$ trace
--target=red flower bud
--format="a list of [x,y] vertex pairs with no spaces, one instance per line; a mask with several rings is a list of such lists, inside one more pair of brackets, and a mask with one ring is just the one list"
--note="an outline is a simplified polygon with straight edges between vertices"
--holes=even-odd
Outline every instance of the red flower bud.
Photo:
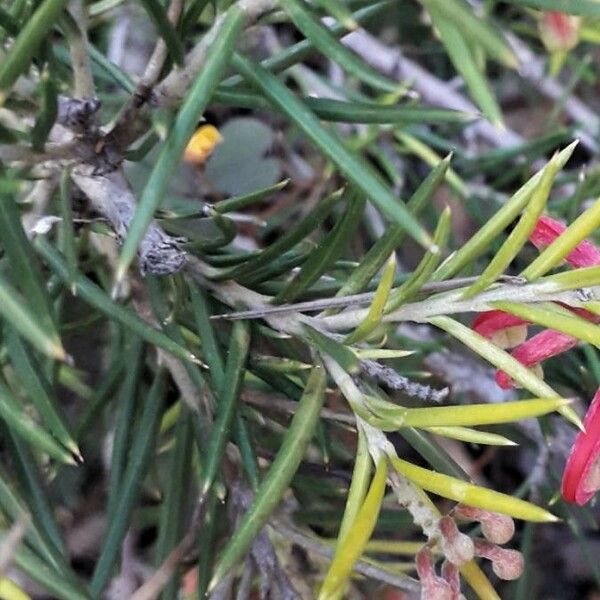
[[496,544],[505,544],[513,537],[515,530],[514,521],[510,516],[488,511],[475,507],[464,505],[458,505],[455,510],[455,515],[463,519],[467,520],[480,522],[483,535],[488,540]]
[[449,561],[457,565],[461,565],[472,559],[474,555],[474,550],[473,543],[470,537],[460,532],[453,518],[449,516],[443,516],[439,522],[439,527],[441,535],[441,544],[443,553]]
[[581,19],[579,17],[556,11],[549,11],[543,13],[539,23],[540,36],[546,48],[550,52],[557,52],[570,50],[576,46],[579,41],[579,35]]
[[416,568],[419,579],[421,583],[421,600],[454,600],[450,584],[435,573],[433,558],[430,550],[426,547],[417,553],[415,560]]
[[519,551],[502,548],[486,540],[477,537],[474,541],[475,551],[476,555],[487,559],[492,562],[492,568],[494,572],[500,579],[507,580],[513,580],[518,578],[522,575],[524,568],[524,560],[522,555]]

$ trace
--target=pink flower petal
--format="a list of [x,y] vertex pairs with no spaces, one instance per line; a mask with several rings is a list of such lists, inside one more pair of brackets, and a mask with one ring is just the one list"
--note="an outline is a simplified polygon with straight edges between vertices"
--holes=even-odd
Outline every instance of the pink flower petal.
[[472,328],[481,335],[489,339],[496,332],[511,327],[527,324],[527,321],[505,312],[498,310],[490,310],[478,314],[473,321]]
[[562,481],[561,492],[564,499],[568,502],[583,505],[589,501],[600,487],[600,481],[598,481],[598,463],[600,456],[600,388],[593,398],[584,420],[584,431],[578,433],[567,461]]
[[[529,239],[539,250],[549,245],[556,239],[566,230],[566,226],[560,222],[548,216],[542,215],[539,219]],[[591,242],[584,240],[577,245],[566,257],[566,261],[571,265],[575,267],[587,267],[600,264],[600,250]]]
[[[578,343],[577,339],[560,332],[552,330],[544,330],[531,338],[516,348],[511,354],[516,359],[524,365],[528,367],[534,366],[542,361],[573,348]],[[497,371],[496,376],[496,382],[501,388],[506,389],[513,387],[513,383],[509,376],[503,371]]]

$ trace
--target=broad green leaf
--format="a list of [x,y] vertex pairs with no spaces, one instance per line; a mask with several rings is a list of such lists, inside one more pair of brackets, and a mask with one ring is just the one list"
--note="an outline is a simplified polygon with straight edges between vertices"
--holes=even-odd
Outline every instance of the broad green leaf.
[[384,269],[383,273],[367,315],[363,321],[345,340],[345,344],[351,345],[363,340],[380,324],[394,281],[396,269],[396,258],[395,253],[392,253]]
[[541,181],[532,194],[530,200],[519,221],[476,282],[465,291],[463,298],[470,298],[488,287],[504,272],[529,238],[547,202],[558,167],[555,161],[550,161],[543,171]]
[[338,137],[331,131],[323,127],[318,118],[282,83],[274,76],[261,67],[234,53],[232,64],[237,70],[254,86],[265,95],[274,106],[278,108],[322,151],[357,188],[367,195],[370,200],[396,224],[404,228],[410,236],[427,249],[432,243],[431,238],[408,211],[402,202],[395,198],[391,191],[369,165],[364,160],[347,149]]
[[276,297],[273,303],[280,304],[292,302],[311,286],[341,256],[352,236],[360,224],[365,204],[365,199],[360,193],[352,192],[348,195],[346,211],[329,234],[310,254],[299,271]]
[[256,536],[264,526],[276,508],[298,468],[318,422],[321,408],[324,400],[326,384],[326,373],[322,365],[317,364],[312,370],[296,411],[275,458],[256,492],[252,505],[244,515],[233,536],[222,552],[213,573],[211,589],[217,584],[244,555]]
[[122,280],[137,251],[138,246],[162,200],[171,175],[181,159],[183,151],[227,66],[236,40],[243,26],[245,14],[237,5],[232,5],[228,11],[215,42],[209,48],[207,57],[201,72],[187,94],[167,137],[145,186],[122,248],[116,272],[117,284]]
[[303,0],[278,0],[280,4],[296,26],[316,48],[328,58],[365,83],[377,89],[389,92],[400,92],[404,85],[393,81],[382,75],[338,41],[334,35],[316,19],[312,16],[305,6]]
[[339,598],[343,595],[346,582],[350,576],[353,566],[362,554],[376,524],[386,488],[387,468],[387,461],[382,457],[376,467],[376,471],[364,501],[353,522],[344,537],[338,540],[335,554],[325,578],[323,585],[318,596],[319,600],[333,600]]
[[11,46],[8,52],[0,63],[0,106],[4,104],[8,92],[19,76],[27,69],[32,58],[41,44],[55,24],[67,4],[67,0],[43,0],[38,6],[34,13],[29,17]]
[[[439,281],[452,277],[468,264],[472,263],[487,250],[494,239],[515,219],[528,203],[532,193],[538,187],[542,177],[542,171],[538,171],[488,220],[468,242],[446,259],[434,273],[434,280]],[[557,166],[557,170],[562,169],[574,151],[573,144],[564,149],[551,159]]]
[[[514,380],[527,390],[541,398],[559,397],[557,393],[547,384],[530,370],[508,353],[493,344],[485,338],[459,322],[446,316],[440,316],[429,319],[430,322],[459,340],[478,355],[509,375]],[[581,429],[582,427],[581,421],[573,409],[569,406],[563,406],[559,411],[562,415]]]
[[455,501],[494,512],[508,515],[523,520],[537,522],[555,522],[559,519],[544,509],[515,497],[478,486],[412,464],[395,456],[390,456],[390,460],[394,468],[398,473],[425,490]]
[[597,229],[600,225],[600,198],[593,205],[578,216],[576,220],[571,223],[568,228],[549,245],[539,255],[521,274],[524,277],[530,281],[542,276],[550,270],[558,265],[577,245]]

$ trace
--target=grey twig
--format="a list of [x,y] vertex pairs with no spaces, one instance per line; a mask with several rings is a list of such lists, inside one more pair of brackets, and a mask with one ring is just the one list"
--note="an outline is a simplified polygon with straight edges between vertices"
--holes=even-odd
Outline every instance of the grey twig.
[[390,389],[404,392],[407,395],[421,400],[427,402],[441,403],[447,397],[449,392],[448,388],[437,390],[427,385],[412,381],[406,377],[399,374],[392,368],[381,364],[372,360],[365,360],[360,363],[362,371],[368,376],[377,380]]
[[[72,170],[72,179],[81,190],[85,193],[94,209],[108,219],[119,239],[124,239],[135,211],[135,198],[126,179],[120,170],[100,175],[95,173],[93,167],[86,165],[80,165]],[[169,274],[177,271],[184,265],[186,258],[186,253],[178,247],[181,240],[168,235],[159,227],[152,222],[138,249],[141,271],[160,275]]]

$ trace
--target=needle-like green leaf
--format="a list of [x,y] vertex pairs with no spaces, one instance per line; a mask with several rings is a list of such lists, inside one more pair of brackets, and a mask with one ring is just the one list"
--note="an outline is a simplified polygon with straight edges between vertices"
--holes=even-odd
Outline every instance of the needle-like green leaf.
[[139,420],[137,434],[131,446],[127,467],[124,473],[121,493],[116,504],[113,520],[108,525],[103,544],[91,581],[90,590],[92,598],[96,599],[101,597],[104,587],[112,574],[123,539],[126,535],[130,516],[138,496],[143,478],[149,466],[156,435],[160,422],[161,407],[165,396],[167,379],[165,370],[161,366],[156,375],[152,386],[144,403],[144,408]]
[[[463,267],[472,262],[488,249],[491,242],[515,219],[528,203],[532,193],[539,186],[542,176],[542,171],[538,171],[535,175],[528,180],[477,232],[470,240],[441,264],[434,274],[434,280],[438,281],[450,278],[460,271]],[[574,151],[576,144],[571,144],[551,159],[555,164],[558,170],[562,169]]]
[[346,338],[345,343],[350,345],[363,340],[378,326],[384,313],[384,309],[388,300],[393,285],[396,272],[396,260],[395,253],[392,253],[384,269],[383,273],[367,315],[361,324]]
[[425,430],[436,435],[474,444],[505,446],[516,446],[517,444],[511,440],[501,435],[465,427],[427,427]]
[[29,65],[31,59],[51,29],[55,24],[69,0],[44,0],[38,7],[22,28],[6,55],[0,63],[0,105],[4,104],[6,95],[21,73],[25,71]]
[[219,34],[209,49],[202,71],[188,92],[166,139],[146,184],[123,246],[116,271],[116,280],[117,284],[122,280],[137,251],[138,246],[162,200],[170,178],[180,160],[184,149],[207,105],[228,64],[235,43],[244,23],[245,13],[235,3],[229,9],[222,22]]
[[347,149],[335,134],[322,126],[318,118],[283,84],[274,76],[263,68],[234,53],[233,65],[248,81],[265,95],[273,105],[281,110],[339,169],[344,175],[396,224],[406,230],[409,235],[427,249],[433,244],[429,235],[408,211],[402,202],[398,200],[368,164],[359,157]]
[[397,472],[425,490],[470,506],[478,507],[483,509],[508,515],[522,520],[538,522],[555,522],[559,519],[544,509],[515,497],[478,486],[417,466],[397,457],[391,456],[390,461]]
[[354,192],[349,194],[346,211],[330,233],[310,254],[300,270],[276,297],[273,302],[279,304],[292,302],[311,286],[341,256],[351,237],[360,224],[363,213],[365,202],[364,197],[358,193]]
[[318,22],[310,13],[305,6],[302,0],[278,0],[280,4],[296,26],[316,48],[326,56],[363,82],[377,89],[394,93],[400,91],[405,85],[390,80],[382,75],[343,45],[337,39],[329,30]]
[[174,62],[179,65],[183,65],[184,55],[184,49],[181,39],[173,25],[169,19],[165,10],[158,0],[140,0],[141,3],[153,22],[159,34],[163,39]]
[[39,322],[39,315],[34,315],[22,300],[20,295],[0,274],[0,315],[41,352],[57,360],[66,360],[65,350],[57,337],[49,335]]
[[517,224],[476,282],[465,291],[464,298],[468,298],[473,296],[485,289],[495,281],[507,268],[529,238],[529,236],[535,227],[548,199],[554,178],[558,169],[558,165],[554,161],[550,161],[543,171],[541,180],[539,185],[532,194],[529,202]]
[[27,392],[29,397],[46,425],[59,442],[76,456],[81,457],[78,447],[65,423],[56,399],[34,355],[26,349],[20,338],[11,327],[7,325],[5,332],[6,348],[15,372],[19,378],[20,383]]
[[323,402],[326,384],[326,370],[320,365],[316,365],[312,370],[294,416],[277,454],[258,489],[252,505],[244,515],[233,537],[222,552],[215,569],[210,587],[214,587],[244,555],[250,545],[277,506],[302,460],[307,446],[314,432]]
[[[477,354],[492,364],[497,368],[505,372],[523,387],[541,398],[559,397],[557,393],[547,384],[530,370],[508,353],[493,344],[488,340],[471,329],[451,318],[446,316],[441,316],[428,319],[431,323],[458,339]],[[560,413],[578,427],[582,428],[581,420],[572,408],[568,405],[558,409]]]
[[[193,354],[160,331],[151,326],[131,311],[115,302],[99,287],[81,274],[77,274],[73,283],[77,295],[85,302],[92,306],[112,320],[117,321],[149,343],[153,344],[186,361],[200,362]],[[56,250],[46,241],[39,236],[36,241],[36,247],[48,263],[51,269],[59,276],[61,280],[68,284],[70,275],[67,264]]]
[[367,494],[365,500],[357,514],[355,520],[343,538],[338,539],[335,555],[327,573],[322,587],[318,596],[319,600],[334,600],[342,596],[346,582],[350,575],[355,562],[359,559],[376,525],[386,486],[387,470],[387,461],[382,457],[376,467],[376,471]]

